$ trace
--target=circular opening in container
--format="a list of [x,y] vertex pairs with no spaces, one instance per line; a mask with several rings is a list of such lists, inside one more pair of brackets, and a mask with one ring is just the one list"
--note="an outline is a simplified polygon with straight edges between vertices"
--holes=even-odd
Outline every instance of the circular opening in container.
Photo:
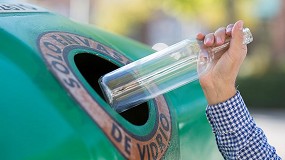
[[[116,65],[102,58],[92,54],[86,53],[82,53],[75,55],[74,60],[76,65],[78,69],[82,75],[93,89],[94,89],[101,98],[105,100],[102,92],[98,82],[98,79],[105,74],[110,72],[118,68]],[[144,103],[139,105],[121,113],[119,114],[131,123],[135,125],[142,125],[146,123],[148,119],[149,113],[149,111],[147,103]]]

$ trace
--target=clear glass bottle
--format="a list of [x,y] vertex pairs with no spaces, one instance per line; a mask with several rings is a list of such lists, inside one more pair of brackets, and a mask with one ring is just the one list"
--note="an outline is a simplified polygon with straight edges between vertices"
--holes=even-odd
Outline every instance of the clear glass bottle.
[[[199,76],[207,71],[216,53],[217,53],[229,48],[230,38],[228,38],[223,45],[215,47],[205,47],[202,41],[187,39],[166,48],[129,64],[111,72],[106,74],[100,78],[99,83],[107,101],[117,112],[121,112],[147,101],[160,95],[198,79]],[[243,29],[244,37],[244,44],[250,43],[253,39],[249,29]]]

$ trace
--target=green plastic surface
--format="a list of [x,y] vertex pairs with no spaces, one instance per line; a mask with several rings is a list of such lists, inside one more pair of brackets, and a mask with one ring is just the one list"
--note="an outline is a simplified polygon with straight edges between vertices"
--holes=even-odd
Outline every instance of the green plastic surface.
[[[64,159],[68,160],[75,159],[123,159],[128,158],[115,147],[114,143],[92,117],[82,107],[76,99],[60,81],[53,72],[54,68],[50,68],[44,58],[39,45],[40,38],[47,33],[68,33],[84,37],[114,50],[131,61],[141,58],[154,52],[149,47],[124,37],[112,34],[92,26],[78,24],[64,17],[48,12],[29,12],[25,13],[0,13],[0,98],[0,160]],[[163,106],[162,109],[168,109],[171,116],[171,136],[167,144],[159,145],[159,138],[154,137],[157,141],[156,146],[157,152],[163,152],[163,159],[197,159],[201,160],[222,159],[217,149],[213,134],[205,116],[206,102],[198,82],[194,82],[166,94],[164,96],[168,106]],[[74,46],[69,49],[67,56],[69,67],[89,94],[103,109],[108,115],[131,135],[141,136],[150,135],[160,120],[155,100],[148,103],[148,120],[142,125],[133,124],[114,111],[110,107],[91,86],[78,69],[74,59],[77,54],[87,53],[93,56],[99,56],[107,65],[114,64],[118,66],[124,65],[114,58],[101,54],[91,47]],[[135,159],[152,159],[156,157],[151,153],[151,143],[140,149],[142,156]],[[124,145],[126,151],[136,146],[132,146],[126,141]],[[165,138],[161,130],[159,137]],[[119,133],[114,133],[119,138]],[[162,119],[162,125],[166,123]],[[97,66],[99,68],[108,66]]]

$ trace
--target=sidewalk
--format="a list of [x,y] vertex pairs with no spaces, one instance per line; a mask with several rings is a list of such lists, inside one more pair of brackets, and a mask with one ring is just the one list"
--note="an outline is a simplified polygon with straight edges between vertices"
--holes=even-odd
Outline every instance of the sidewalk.
[[265,133],[268,139],[268,141],[271,145],[275,147],[279,156],[281,156],[282,159],[285,159],[285,110],[281,111],[253,111],[252,114],[256,123]]

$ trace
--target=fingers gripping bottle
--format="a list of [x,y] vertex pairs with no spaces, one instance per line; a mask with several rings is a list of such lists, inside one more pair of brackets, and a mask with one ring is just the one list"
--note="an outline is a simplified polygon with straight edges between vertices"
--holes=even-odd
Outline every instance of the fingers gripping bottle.
[[[202,41],[186,39],[178,43],[145,57],[106,74],[99,79],[99,83],[101,88],[108,103],[118,112],[122,112],[133,107],[174,89],[196,80],[198,79],[199,75],[204,74],[209,69],[216,54],[225,50],[228,49],[230,42],[230,38],[228,37],[223,45],[212,47],[205,47]],[[253,39],[250,30],[247,28],[243,28],[244,39],[243,44],[249,44]]]

